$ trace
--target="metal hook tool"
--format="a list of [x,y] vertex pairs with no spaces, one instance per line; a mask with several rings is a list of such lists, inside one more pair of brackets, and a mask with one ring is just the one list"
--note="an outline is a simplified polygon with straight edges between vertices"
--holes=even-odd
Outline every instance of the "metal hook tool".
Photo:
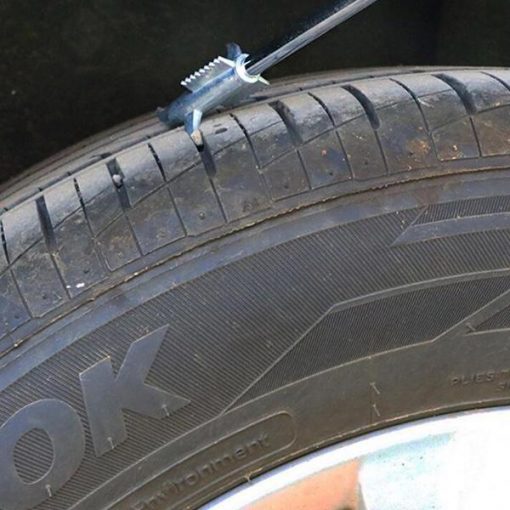
[[265,71],[311,43],[337,26],[369,6],[378,0],[338,0],[330,8],[322,11],[304,23],[298,31],[273,44],[269,48],[252,57],[242,51],[239,45],[232,43],[227,46],[227,57],[219,57],[180,83],[189,90],[167,107],[158,110],[158,117],[170,127],[175,127],[184,124],[186,130],[193,138],[197,144],[201,144],[201,135],[199,129],[203,116],[221,106],[226,106],[253,92],[263,85],[269,84],[261,75]]

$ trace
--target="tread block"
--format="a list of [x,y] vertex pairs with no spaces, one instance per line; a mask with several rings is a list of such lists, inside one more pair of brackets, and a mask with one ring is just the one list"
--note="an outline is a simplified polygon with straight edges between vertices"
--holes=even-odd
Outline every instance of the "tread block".
[[244,109],[234,114],[245,130],[250,139],[259,164],[264,167],[284,155],[295,150],[295,148],[287,128],[279,115],[272,108],[267,105],[262,105]]
[[195,146],[188,135],[183,131],[172,131],[174,132],[164,134],[150,140],[150,144],[153,148],[158,157],[167,181],[171,181],[190,169],[201,163],[201,157]]
[[13,331],[30,319],[30,316],[24,305],[16,287],[16,285],[10,272],[5,272],[0,278],[0,338]]
[[457,91],[459,92],[473,105],[477,112],[482,112],[489,109],[497,108],[501,106],[510,105],[510,90],[496,79],[480,72],[474,71],[450,71],[443,74],[458,83]]
[[117,193],[106,165],[100,165],[90,169],[76,177],[76,179],[84,203],[85,211],[92,231],[96,236],[113,221],[123,213]]
[[60,280],[59,276],[44,242],[39,242],[25,253],[13,266],[12,271],[18,283],[19,289],[33,317],[41,317],[53,310],[68,300],[66,291]]
[[366,115],[364,115],[345,124],[339,128],[338,132],[346,153],[354,178],[361,181],[387,174],[386,165],[374,131]]
[[510,154],[510,105],[480,113],[473,118],[473,121],[480,145],[483,156],[488,156],[505,155]]
[[506,69],[496,69],[488,71],[485,74],[491,77],[492,77],[501,83],[509,90],[510,90],[510,70]]
[[268,127],[277,124],[284,125],[279,114],[267,104],[256,104],[254,105],[247,106],[234,112],[235,117],[243,127],[246,132],[251,135],[262,131]]
[[55,238],[58,249],[54,256],[58,268],[66,285],[69,294],[73,297],[81,293],[103,279],[107,273],[100,260],[96,251],[94,242],[90,234],[84,213],[80,210],[55,228]]
[[214,155],[221,151],[222,151],[235,144],[248,144],[248,142],[243,131],[237,122],[230,116],[223,115],[205,121],[201,126],[201,130],[209,150],[212,155]]
[[163,177],[156,161],[148,145],[144,144],[135,148],[116,157],[117,164],[123,176],[123,181],[129,201],[129,204],[133,207],[154,191],[163,186],[164,182]]
[[119,217],[104,230],[97,238],[97,242],[100,248],[102,254],[110,270],[112,271],[124,266],[140,257],[140,253],[135,240],[133,236],[128,222],[125,217]]
[[316,99],[322,103],[329,113],[330,117],[334,122],[336,126],[341,126],[356,119],[366,117],[365,111],[359,102],[354,98],[352,94],[348,92],[344,89],[337,86],[315,90],[312,94]]
[[381,124],[378,132],[389,169],[391,173],[396,173],[434,166],[437,162],[434,152],[432,142],[419,109],[414,101],[403,103],[387,107],[378,111]]
[[35,201],[28,201],[2,215],[2,220],[8,256],[11,263],[21,256],[25,251],[37,242],[41,240],[43,236],[40,224]]
[[412,75],[410,76],[398,77],[397,81],[409,88],[416,96],[431,133],[436,150],[439,159],[444,161],[478,157],[479,153],[478,145],[473,127],[462,101],[458,95],[451,87],[441,80],[433,76],[427,75]]
[[366,180],[373,177],[385,175],[387,172],[384,159],[374,130],[365,110],[358,100],[350,92],[340,87],[336,86],[315,90],[312,95],[325,106],[338,129],[338,134],[341,140],[353,178],[360,180]]
[[266,209],[270,206],[270,200],[267,194],[252,151],[245,139],[229,147],[228,151],[222,151],[215,156],[216,173],[212,179],[228,221],[233,221],[247,216],[255,212]]
[[293,130],[295,134],[301,143],[305,143],[329,131],[333,128],[331,120],[327,112],[316,99],[307,94],[285,97],[277,102],[277,108],[281,115],[287,122],[287,127]]
[[137,205],[137,207],[128,211],[128,217],[139,245],[144,255],[150,253],[158,248],[169,244],[181,238],[185,235],[178,216],[172,202],[168,189],[163,188],[150,196]]
[[351,175],[344,150],[339,141],[337,133],[333,131],[324,134],[303,146],[300,151],[312,189],[316,189],[333,183],[345,181],[350,179]]
[[203,165],[200,164],[195,167],[182,174],[178,177],[170,184],[170,188],[174,201],[187,233],[191,235],[198,235],[223,225],[225,221],[215,193]]
[[411,90],[415,97],[419,99],[422,98],[432,97],[446,93],[451,93],[452,91],[450,86],[440,79],[429,74],[419,73],[413,74],[399,75],[392,79],[394,82],[402,84],[410,90]]
[[427,128],[419,108],[411,94],[400,85],[390,80],[378,80],[356,83],[355,89],[361,92],[373,106],[376,112],[379,124],[377,131],[390,173],[395,173],[433,166],[437,162],[434,153],[431,139],[428,134]]
[[432,138],[435,145],[438,158],[443,161],[463,159],[471,158],[475,158],[479,156],[479,151],[472,124],[470,118],[465,118],[444,126],[436,130],[432,134]]
[[81,209],[81,204],[74,184],[74,180],[69,179],[44,192],[44,198],[48,212],[51,219],[51,223],[54,228],[68,218],[75,212]]
[[397,81],[401,83],[414,93],[417,98],[422,111],[430,130],[433,131],[441,127],[467,117],[466,109],[462,101],[455,91],[448,85],[438,78],[428,75],[414,75],[408,76],[398,77]]
[[412,97],[403,87],[391,80],[387,79],[378,79],[374,80],[366,80],[358,81],[352,84],[352,87],[360,92],[367,97],[377,110],[381,110],[385,108],[410,101],[414,101]]
[[309,189],[308,179],[303,167],[301,160],[296,152],[292,152],[273,162],[263,169],[262,172],[265,178],[274,200],[279,200],[305,192]]

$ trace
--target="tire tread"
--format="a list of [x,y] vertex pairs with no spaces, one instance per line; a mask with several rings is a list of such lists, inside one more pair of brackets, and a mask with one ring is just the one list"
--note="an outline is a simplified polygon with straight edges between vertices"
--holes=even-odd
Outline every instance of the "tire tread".
[[205,148],[201,151],[182,129],[156,134],[68,174],[36,194],[14,205],[0,215],[0,356],[34,331],[19,332],[33,319],[47,318],[64,306],[75,306],[101,283],[103,291],[124,279],[132,264],[143,263],[146,256],[158,257],[158,250],[167,249],[161,256],[173,256],[262,220],[324,200],[326,196],[340,196],[354,189],[376,189],[384,178],[388,185],[421,177],[420,170],[439,176],[446,172],[445,165],[454,163],[471,172],[486,167],[485,158],[510,156],[510,70],[447,70],[384,76],[334,84],[318,80],[315,88],[290,86],[279,96],[271,95],[254,103],[207,119],[202,126]]

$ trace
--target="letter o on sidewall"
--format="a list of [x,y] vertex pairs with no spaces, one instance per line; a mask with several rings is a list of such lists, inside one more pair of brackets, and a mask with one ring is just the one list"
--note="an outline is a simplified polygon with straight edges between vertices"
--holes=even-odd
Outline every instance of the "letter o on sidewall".
[[[85,438],[82,424],[78,415],[72,407],[62,401],[51,399],[45,399],[30,404],[21,409],[8,419],[0,429],[0,505],[3,510],[27,510],[46,500],[51,495],[60,489],[73,475],[81,464],[84,455],[85,445]],[[14,461],[14,450],[17,443],[23,435],[35,429],[41,429],[50,437],[53,448],[53,462],[49,470],[44,476],[32,483],[26,483],[19,477]]]

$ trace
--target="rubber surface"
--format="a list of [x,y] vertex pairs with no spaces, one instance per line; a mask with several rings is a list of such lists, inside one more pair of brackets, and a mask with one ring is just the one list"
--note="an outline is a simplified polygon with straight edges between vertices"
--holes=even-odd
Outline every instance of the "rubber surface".
[[150,123],[119,137],[121,149],[87,165],[91,150],[4,192],[1,225],[4,251],[0,253],[0,327],[2,354],[0,374],[0,509],[168,508],[191,508],[244,478],[319,445],[412,416],[507,401],[508,358],[505,336],[509,281],[510,180],[510,70],[407,71],[335,84],[331,76],[283,85],[245,107],[213,117],[202,125],[206,148],[199,151],[181,129],[170,132]]

